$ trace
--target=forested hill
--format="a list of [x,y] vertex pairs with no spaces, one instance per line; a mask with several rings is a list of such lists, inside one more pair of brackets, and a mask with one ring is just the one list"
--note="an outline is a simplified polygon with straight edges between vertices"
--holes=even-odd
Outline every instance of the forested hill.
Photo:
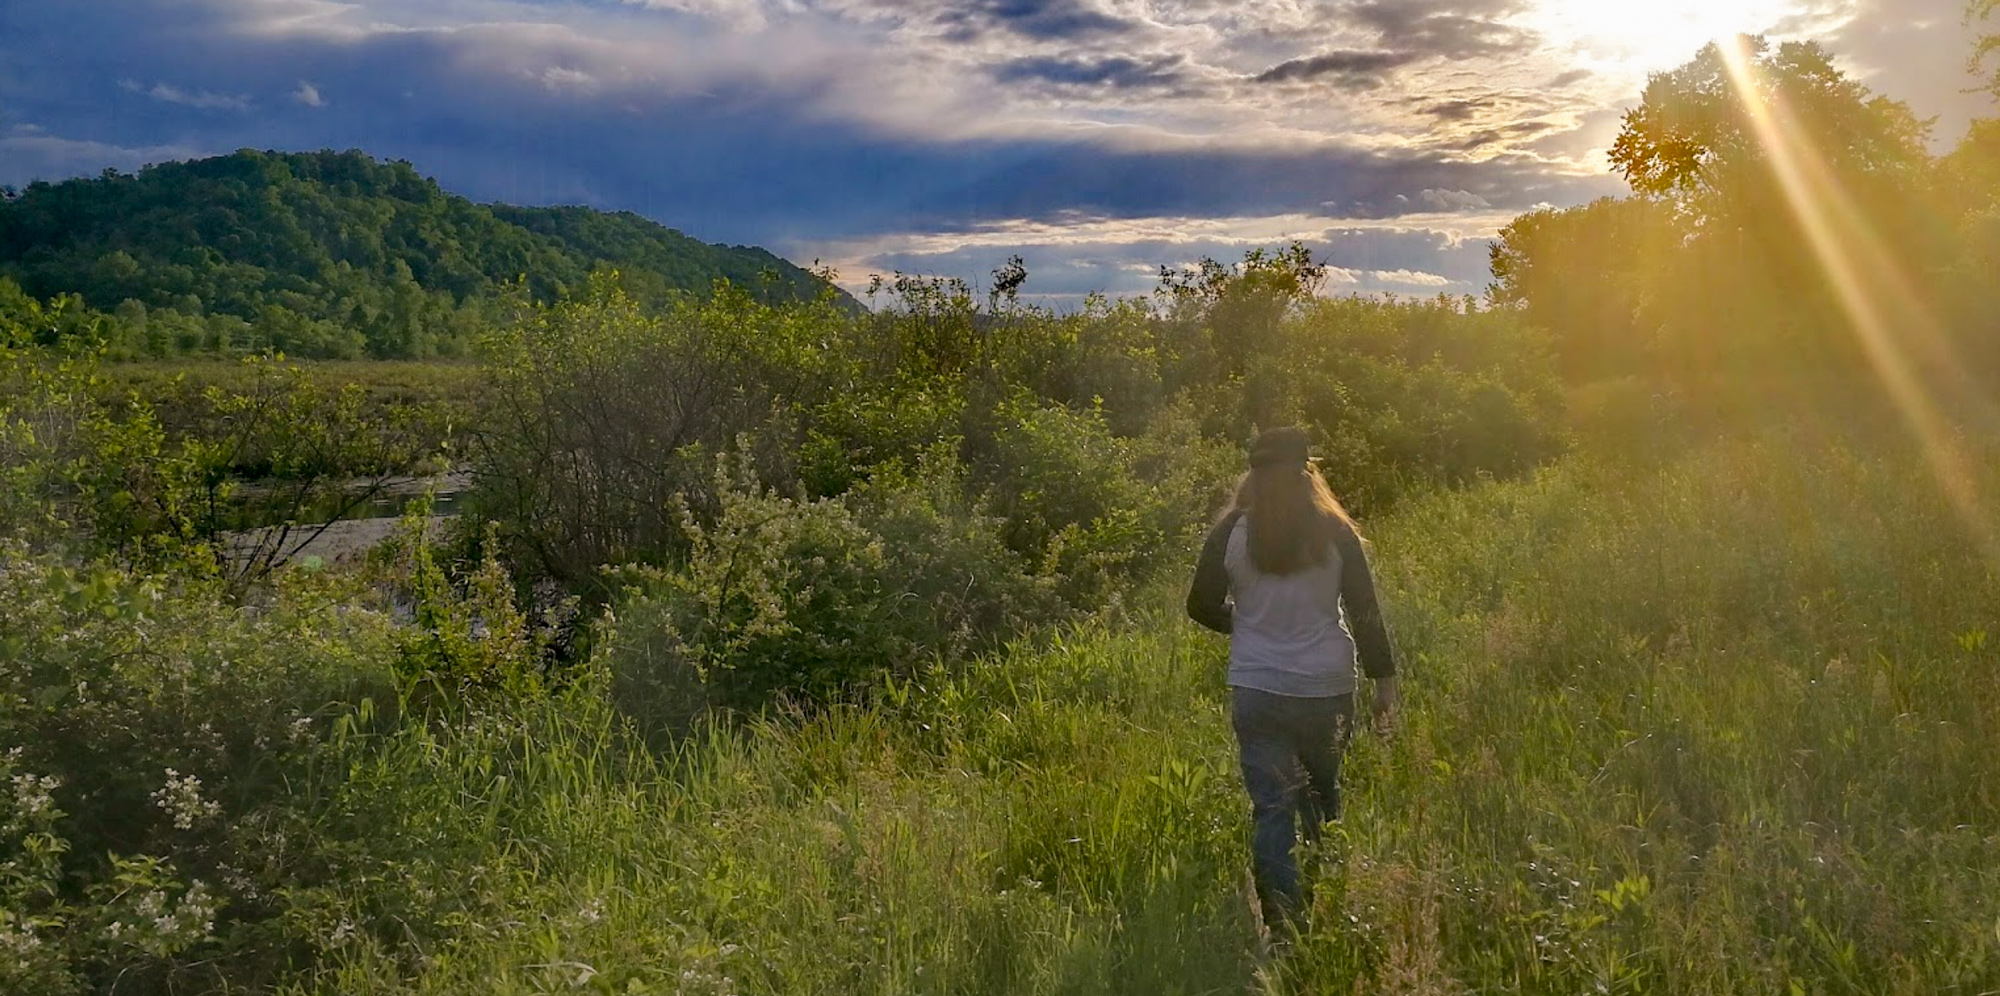
[[12,200],[0,200],[0,271],[34,299],[77,294],[140,353],[280,347],[304,355],[424,356],[459,350],[507,284],[524,277],[536,297],[552,298],[582,284],[596,268],[617,268],[640,298],[659,300],[678,292],[709,293],[716,279],[726,279],[767,300],[816,296],[827,288],[818,277],[760,248],[710,245],[636,215],[573,207],[536,208],[479,204],[446,192],[407,162],[379,162],[361,152],[273,153],[246,150],[222,157],[150,166],[136,173],[31,185]]

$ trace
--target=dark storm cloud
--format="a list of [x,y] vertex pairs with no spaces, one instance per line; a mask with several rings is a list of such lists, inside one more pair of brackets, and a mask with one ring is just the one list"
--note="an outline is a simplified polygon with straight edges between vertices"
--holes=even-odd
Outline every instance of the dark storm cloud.
[[1437,60],[1479,58],[1532,52],[1540,38],[1533,32],[1507,23],[1500,18],[1520,10],[1527,0],[1367,0],[1361,3],[1329,9],[1326,15],[1328,28],[1351,28],[1375,34],[1376,48],[1336,50],[1287,60],[1254,77],[1257,83],[1327,82],[1344,89],[1365,90],[1380,86],[1404,68]]
[[1324,80],[1344,88],[1355,89],[1369,89],[1383,84],[1395,70],[1416,60],[1419,56],[1406,52],[1371,50],[1339,50],[1284,62],[1257,75],[1254,80],[1259,83],[1285,83]]
[[955,182],[932,188],[909,201],[909,209],[948,228],[954,218],[1061,220],[1066,218],[1225,217],[1247,218],[1291,213],[1368,218],[1390,218],[1410,211],[1408,199],[1429,188],[1472,192],[1497,208],[1521,209],[1543,201],[1566,201],[1589,196],[1602,186],[1600,179],[1543,175],[1535,164],[1523,161],[1472,164],[1427,154],[1378,154],[1335,149],[1265,150],[1258,151],[1199,148],[1153,151],[1119,150],[1083,145],[1014,145],[974,153],[991,165],[958,173]]
[[1460,99],[1433,103],[1423,108],[1424,113],[1444,121],[1461,122],[1471,119],[1492,106],[1492,100]]
[[1382,46],[1422,57],[1462,58],[1526,52],[1538,42],[1536,33],[1504,22],[1501,18],[1526,6],[1525,0],[1368,0],[1353,7],[1351,15],[1356,22],[1378,31]]
[[1143,60],[1122,56],[1100,58],[1030,57],[1010,60],[993,69],[993,77],[1000,82],[1035,81],[1062,85],[1107,87],[1129,89],[1179,86],[1186,81],[1185,58],[1180,56],[1163,57]]
[[1139,22],[1111,15],[1077,0],[981,0],[967,8],[946,10],[938,19],[948,27],[947,38],[962,42],[975,40],[991,29],[1003,30],[1025,38],[1042,41],[1074,40],[1123,35],[1139,30],[1142,26]]
[[[11,16],[33,39],[74,38],[82,67],[48,53],[58,46],[29,45],[22,84],[6,100],[26,122],[61,129],[64,138],[122,148],[360,148],[378,156],[408,159],[452,190],[480,199],[528,203],[577,202],[636,210],[707,239],[776,244],[886,232],[967,230],[994,220],[1149,217],[1246,217],[1296,212],[1382,217],[1404,210],[1395,198],[1431,188],[1473,191],[1500,207],[1561,198],[1576,181],[1539,175],[1532,167],[1479,167],[1425,155],[1370,153],[1332,146],[1274,150],[1207,145],[1154,149],[1109,146],[1075,138],[954,140],[887,135],[806,110],[799,94],[718,83],[698,93],[623,92],[601,100],[583,99],[530,75],[468,72],[451,34],[395,31],[336,43],[305,38],[248,40],[141,3],[123,3],[116,17],[51,8]],[[1170,71],[1169,65],[1107,61],[1021,66],[1022,75],[1119,85]],[[165,102],[119,87],[126,78],[166,81],[188,92],[246,93],[249,109],[224,115]],[[301,79],[310,79],[324,106],[306,107],[292,99]],[[0,162],[0,182],[23,182],[13,162]]]

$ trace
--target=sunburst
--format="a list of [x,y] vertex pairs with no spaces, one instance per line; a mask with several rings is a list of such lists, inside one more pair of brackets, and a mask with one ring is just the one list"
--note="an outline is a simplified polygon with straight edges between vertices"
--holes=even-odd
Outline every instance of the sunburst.
[[1745,33],[1761,33],[1775,28],[1802,6],[1797,0],[1649,0],[1640,3],[1623,0],[1537,0],[1527,17],[1531,25],[1549,37],[1600,58],[1641,63],[1648,69],[1666,68],[1686,60],[1707,43]]

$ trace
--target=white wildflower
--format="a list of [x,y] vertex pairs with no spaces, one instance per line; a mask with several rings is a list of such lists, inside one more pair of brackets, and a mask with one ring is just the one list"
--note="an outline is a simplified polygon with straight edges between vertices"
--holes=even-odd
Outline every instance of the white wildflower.
[[152,794],[153,803],[173,818],[173,824],[177,829],[189,830],[219,815],[221,808],[218,802],[202,798],[200,779],[192,774],[181,776],[175,769],[169,768],[164,770],[167,777],[165,786]]
[[203,881],[197,879],[192,881],[189,888],[182,898],[176,916],[192,929],[197,938],[205,937],[213,931],[214,918],[221,904]]
[[48,811],[53,807],[53,791],[62,785],[57,777],[23,773],[14,775],[11,780],[15,808],[21,818],[37,816]]

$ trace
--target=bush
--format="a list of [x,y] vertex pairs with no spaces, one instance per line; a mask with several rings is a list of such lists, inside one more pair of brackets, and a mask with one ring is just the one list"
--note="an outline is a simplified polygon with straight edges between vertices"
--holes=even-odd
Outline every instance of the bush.
[[[594,278],[586,295],[555,305],[522,305],[516,320],[494,333],[483,345],[489,379],[475,461],[476,487],[470,505],[479,516],[498,521],[515,565],[581,591],[604,563],[663,563],[687,547],[674,506],[682,501],[708,512],[706,460],[744,433],[765,427],[782,411],[781,397],[815,394],[817,352],[807,347],[818,324],[834,313],[830,305],[769,309],[740,294],[720,293],[711,303],[688,302],[658,315],[644,309],[607,274]],[[768,469],[788,461],[775,442],[766,452]]]
[[702,698],[746,712],[783,700],[817,702],[836,700],[877,684],[884,676],[912,674],[939,656],[972,653],[1062,613],[1050,581],[1036,576],[1000,540],[997,522],[970,509],[960,496],[950,459],[940,453],[924,463],[914,476],[887,475],[842,498],[805,499],[785,496],[759,483],[742,455],[723,460],[711,487],[722,509],[711,525],[682,508],[690,551],[685,563],[672,570],[636,568],[621,572],[631,586],[612,645],[614,677],[646,714],[667,715],[677,711],[661,690],[687,687],[676,675],[689,666],[700,678]]
[[1513,314],[1444,299],[1422,302],[1381,302],[1352,299],[1319,303],[1299,317],[1271,374],[1274,390],[1284,394],[1287,417],[1320,430],[1330,483],[1362,509],[1387,507],[1409,491],[1464,484],[1481,478],[1518,476],[1556,456],[1563,448],[1560,396],[1543,342]]
[[388,670],[391,625],[386,614],[366,608],[353,589],[313,575],[292,575],[253,611],[238,611],[223,601],[221,589],[185,577],[137,575],[111,566],[75,566],[8,543],[0,550],[0,729],[0,850],[0,944],[23,958],[0,958],[0,981],[16,992],[102,991],[115,977],[122,988],[166,990],[200,963],[267,956],[270,938],[250,926],[277,914],[281,889],[303,875],[290,814],[331,730],[373,716],[372,702],[393,702]]
[[1131,473],[1128,442],[1111,434],[1100,410],[1079,411],[1048,405],[1022,393],[995,408],[988,451],[974,456],[975,477],[990,508],[1005,521],[1004,534],[1011,548],[1034,559],[1040,572],[1053,576],[1077,575],[1078,585],[1091,586],[1080,576],[1116,574],[1136,568],[1148,552],[1160,547],[1151,489]]
[[194,532],[191,513],[195,467],[169,451],[166,438],[148,405],[136,399],[107,402],[95,352],[61,354],[9,338],[0,327],[0,538],[12,537],[45,549],[61,547],[80,553],[116,553],[136,562],[181,551]]

